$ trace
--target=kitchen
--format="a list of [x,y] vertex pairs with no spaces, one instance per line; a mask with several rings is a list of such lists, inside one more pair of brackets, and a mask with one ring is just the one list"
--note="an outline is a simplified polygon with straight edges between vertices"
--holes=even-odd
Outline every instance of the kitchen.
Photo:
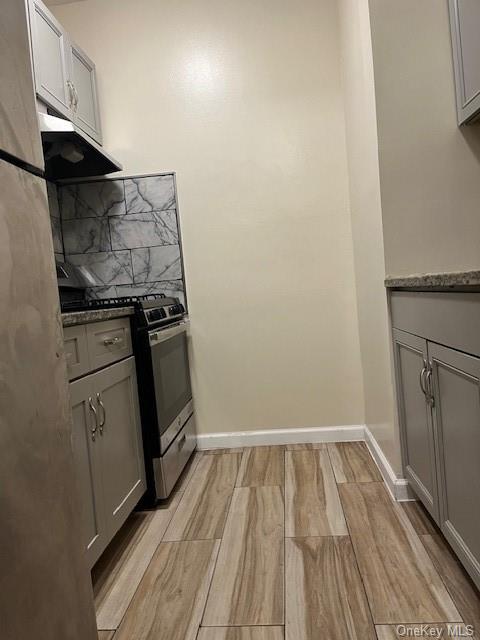
[[4,0],[0,33],[0,103],[2,288],[1,465],[2,562],[0,620],[3,638],[68,638],[161,639],[394,638],[427,622],[433,631],[467,636],[480,629],[480,578],[478,334],[480,150],[477,47],[480,12],[471,1],[312,0],[252,3],[79,0],[75,2]]

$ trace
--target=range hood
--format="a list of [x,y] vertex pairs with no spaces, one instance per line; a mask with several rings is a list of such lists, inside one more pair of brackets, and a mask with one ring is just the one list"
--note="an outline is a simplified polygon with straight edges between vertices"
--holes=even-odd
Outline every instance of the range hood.
[[45,159],[45,171],[46,177],[55,180],[74,178],[100,176],[122,170],[122,165],[114,159],[99,145],[92,139],[84,133],[72,122],[55,116],[40,112],[38,115]]

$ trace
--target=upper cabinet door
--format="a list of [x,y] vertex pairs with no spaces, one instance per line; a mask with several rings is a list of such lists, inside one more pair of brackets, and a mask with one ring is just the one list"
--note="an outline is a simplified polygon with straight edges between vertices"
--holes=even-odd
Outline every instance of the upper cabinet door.
[[1,98],[0,123],[0,150],[6,152],[22,161],[40,169],[44,168],[43,154],[39,130],[29,51],[26,9],[25,4],[18,0],[2,0],[0,26],[0,76]]
[[434,519],[439,522],[435,445],[432,417],[430,407],[431,398],[429,394],[427,341],[419,337],[396,329],[393,332],[399,417],[401,424],[402,449],[405,474],[412,487]]
[[30,0],[30,20],[32,39],[32,48],[36,89],[38,95],[50,106],[67,118],[71,118],[72,92],[69,85],[68,66],[68,41],[65,33],[60,24],[40,0]]
[[458,123],[462,124],[475,118],[480,110],[480,2],[476,0],[449,0],[450,20],[451,27],[456,91],[457,113]]
[[73,85],[74,103],[73,101],[74,118],[77,125],[100,144],[102,143],[102,138],[97,93],[95,65],[85,53],[76,44],[70,43],[70,79]]

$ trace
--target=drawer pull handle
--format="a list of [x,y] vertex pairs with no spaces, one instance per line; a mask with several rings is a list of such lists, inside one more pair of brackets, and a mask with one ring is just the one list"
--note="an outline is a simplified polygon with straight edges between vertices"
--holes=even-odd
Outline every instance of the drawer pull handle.
[[183,435],[180,439],[178,443],[178,450],[180,451],[184,446],[186,442],[186,434],[183,434]]
[[123,342],[123,338],[116,336],[114,337],[109,337],[105,338],[103,342],[105,346],[112,346],[117,345]]

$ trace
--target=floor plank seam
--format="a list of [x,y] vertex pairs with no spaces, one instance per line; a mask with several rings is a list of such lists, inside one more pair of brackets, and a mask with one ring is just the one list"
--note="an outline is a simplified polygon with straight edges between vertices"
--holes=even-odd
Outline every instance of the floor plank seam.
[[[215,560],[211,573],[210,581],[208,587],[202,613],[200,617],[200,621],[197,630],[196,637],[198,637],[200,629],[203,625],[202,624],[206,609],[210,594],[214,576],[216,571],[218,560],[221,550],[226,523],[228,519],[232,502],[233,492],[235,490],[235,486],[231,492],[229,504],[227,509],[223,527],[222,530],[222,534],[221,538],[217,539],[219,543]],[[240,469],[240,463],[239,466]],[[238,475],[238,469],[237,472]]]
[[[463,623],[467,625],[472,623],[464,619],[463,615],[460,611],[455,595],[449,587],[447,581],[434,565],[434,567],[438,574],[446,590],[460,614]],[[473,582],[460,564],[459,563],[459,568],[462,572],[464,578],[466,578],[477,594],[480,599],[480,593]],[[424,534],[418,536],[423,546],[429,557],[430,555],[427,547],[425,544],[424,539],[432,534]],[[475,629],[474,640],[480,632],[480,629]],[[435,535],[443,536],[443,534],[439,533]],[[448,544],[445,538],[444,543]],[[452,624],[450,621],[444,621],[449,623]],[[451,546],[448,546],[449,551]],[[456,558],[453,559],[457,562]]]
[[[180,492],[180,497],[178,501],[175,509],[173,510],[160,540],[156,546],[148,563],[145,568],[139,581],[136,588],[133,593],[129,603],[115,630],[115,633],[120,627],[141,584],[152,562],[154,557],[157,552],[159,547],[162,542],[169,525],[183,497],[184,491]],[[157,509],[152,511],[158,511]]]
[[[345,510],[344,505],[342,499],[341,493],[339,491],[339,498],[347,529],[350,542],[353,552],[353,556],[355,559],[355,565],[359,575],[369,612],[372,626],[376,637],[378,637],[375,627],[376,623],[374,617],[371,604],[369,599],[364,580],[360,567],[355,546],[354,546],[350,527],[347,519]],[[330,462],[332,464],[329,448],[327,446],[327,451]],[[338,488],[338,481],[337,486]]]

